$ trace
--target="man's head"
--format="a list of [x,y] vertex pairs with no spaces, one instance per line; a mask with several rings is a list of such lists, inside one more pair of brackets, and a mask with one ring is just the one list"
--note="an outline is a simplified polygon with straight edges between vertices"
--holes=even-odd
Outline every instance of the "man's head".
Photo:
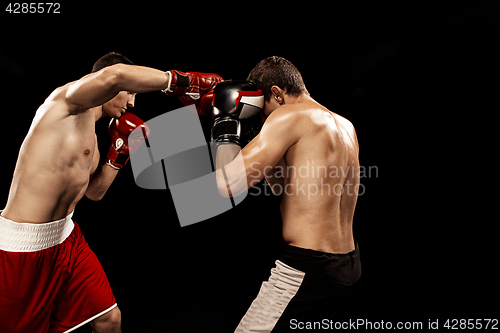
[[[113,118],[119,118],[125,111],[129,107],[133,107],[135,102],[135,93],[124,91],[120,91],[116,96],[104,104],[102,106],[103,115],[107,115]],[[96,72],[106,67],[121,63],[123,64],[134,65],[134,63],[126,57],[121,54],[114,52],[109,52],[97,60],[94,64],[92,69],[92,73]]]
[[301,75],[297,68],[289,61],[281,57],[275,56],[271,56],[260,61],[252,70],[246,79],[253,82],[263,91],[265,98],[265,104],[263,110],[264,114],[267,116],[273,111],[285,102],[285,95],[296,96],[303,94],[309,95],[304,83]]
[[126,57],[121,54],[114,52],[109,52],[97,60],[94,64],[92,69],[92,73],[96,72],[106,67],[120,63],[132,65],[134,65],[134,63]]

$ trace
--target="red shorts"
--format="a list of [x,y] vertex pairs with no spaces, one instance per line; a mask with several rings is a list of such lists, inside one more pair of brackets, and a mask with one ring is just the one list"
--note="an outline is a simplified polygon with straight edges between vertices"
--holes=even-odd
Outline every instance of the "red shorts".
[[72,213],[64,219],[44,224],[16,223],[0,216],[0,333],[18,332],[41,333],[52,332],[68,332],[81,326],[106,313],[116,307],[116,302],[104,271],[96,256],[89,247],[82,234],[78,225],[71,220]]

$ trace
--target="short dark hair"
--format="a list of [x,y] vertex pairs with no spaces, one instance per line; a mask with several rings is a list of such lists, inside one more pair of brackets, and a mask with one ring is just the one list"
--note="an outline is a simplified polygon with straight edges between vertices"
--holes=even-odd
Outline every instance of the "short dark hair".
[[252,70],[246,79],[255,83],[259,89],[263,91],[266,101],[269,101],[271,97],[271,87],[274,85],[286,90],[286,93],[295,96],[304,93],[309,94],[304,84],[302,76],[296,67],[289,61],[283,57],[271,56],[260,61]]
[[104,68],[115,64],[122,63],[132,65],[134,65],[134,63],[126,57],[124,55],[114,52],[109,52],[97,60],[94,64],[92,69],[92,73],[96,72]]

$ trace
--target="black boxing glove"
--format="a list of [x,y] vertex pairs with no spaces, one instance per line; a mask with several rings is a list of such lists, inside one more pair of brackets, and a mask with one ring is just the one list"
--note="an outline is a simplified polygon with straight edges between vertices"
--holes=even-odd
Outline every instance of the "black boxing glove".
[[233,143],[243,147],[248,142],[244,141],[241,121],[256,115],[261,111],[264,104],[264,96],[261,90],[258,89],[255,84],[249,81],[243,81],[229,80],[220,83],[214,88],[213,105],[213,124],[211,132],[211,141],[222,143]]
[[242,134],[241,137],[242,147],[246,146],[249,143],[259,134],[261,129],[263,125],[262,119],[260,113],[251,117],[241,120],[241,130]]

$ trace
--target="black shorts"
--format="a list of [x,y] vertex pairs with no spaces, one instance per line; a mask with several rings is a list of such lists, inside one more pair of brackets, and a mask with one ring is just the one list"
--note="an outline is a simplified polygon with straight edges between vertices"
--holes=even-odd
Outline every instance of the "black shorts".
[[268,281],[263,282],[258,295],[241,321],[235,332],[280,332],[293,330],[301,323],[319,321],[326,319],[335,321],[341,318],[350,317],[350,312],[355,304],[360,285],[361,267],[358,244],[356,243],[355,250],[344,254],[336,254],[328,253],[286,245],[280,257],[276,262],[276,267],[271,270],[271,275]]

